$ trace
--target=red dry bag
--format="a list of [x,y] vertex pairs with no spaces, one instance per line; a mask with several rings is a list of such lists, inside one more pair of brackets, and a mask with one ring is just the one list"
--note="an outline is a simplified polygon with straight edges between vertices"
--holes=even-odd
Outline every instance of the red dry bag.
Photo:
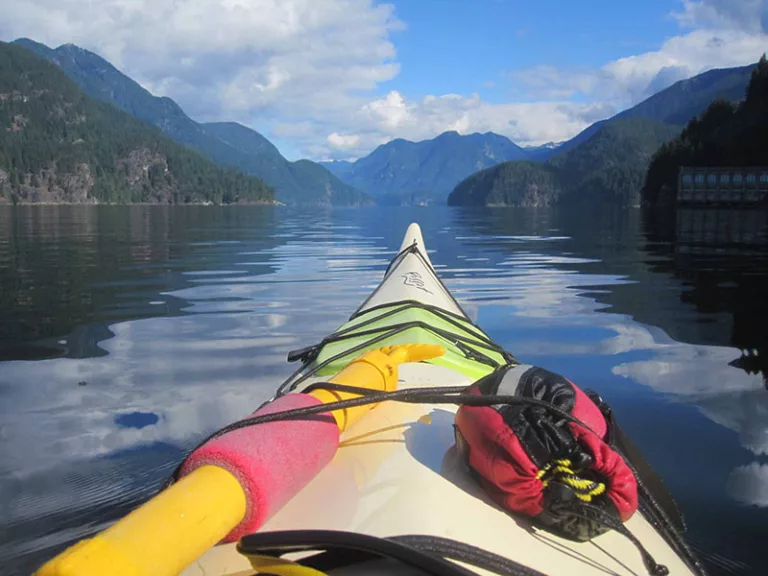
[[461,405],[455,419],[457,444],[465,460],[489,495],[505,509],[533,518],[537,524],[572,540],[585,541],[608,530],[609,524],[626,522],[638,508],[638,490],[635,476],[623,457],[606,442],[607,424],[602,412],[588,395],[562,376],[534,365],[505,366],[475,383],[466,392],[470,394],[515,396],[521,401],[485,406]]

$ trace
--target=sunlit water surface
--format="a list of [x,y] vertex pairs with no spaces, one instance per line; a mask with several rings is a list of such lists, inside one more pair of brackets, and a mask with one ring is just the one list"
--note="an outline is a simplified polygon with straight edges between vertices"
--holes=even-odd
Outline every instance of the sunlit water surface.
[[666,218],[645,217],[636,210],[585,214],[554,210],[350,209],[304,211],[261,207],[50,207],[0,208],[0,573],[25,574],[73,540],[89,534],[130,510],[160,486],[186,449],[205,434],[254,410],[294,368],[284,361],[288,351],[314,343],[339,325],[378,283],[409,222],[419,221],[438,273],[477,323],[522,361],[547,367],[603,394],[624,427],[666,481],[687,516],[690,541],[716,573],[766,574],[768,567],[763,544],[768,538],[768,391],[765,386],[768,306],[768,231],[765,212],[686,211]]

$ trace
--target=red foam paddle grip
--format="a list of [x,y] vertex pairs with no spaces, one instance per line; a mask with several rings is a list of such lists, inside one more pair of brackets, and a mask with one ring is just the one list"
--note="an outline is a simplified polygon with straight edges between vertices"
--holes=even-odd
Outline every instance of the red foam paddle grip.
[[[237,478],[246,495],[247,505],[245,518],[224,540],[230,542],[255,531],[314,478],[331,460],[335,454],[339,444],[339,429],[333,417],[329,414],[266,423],[245,427],[225,434],[207,443],[191,454],[181,470],[181,477],[201,466],[213,465],[226,469]],[[288,394],[277,399],[252,414],[262,415],[322,404],[317,398],[303,394]]]

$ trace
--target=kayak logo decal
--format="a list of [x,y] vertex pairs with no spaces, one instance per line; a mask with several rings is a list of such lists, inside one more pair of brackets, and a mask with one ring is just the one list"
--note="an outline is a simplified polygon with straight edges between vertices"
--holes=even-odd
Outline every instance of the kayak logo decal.
[[417,272],[408,272],[403,275],[404,281],[404,285],[411,286],[430,294],[434,294],[430,290],[426,288],[424,280],[421,275]]

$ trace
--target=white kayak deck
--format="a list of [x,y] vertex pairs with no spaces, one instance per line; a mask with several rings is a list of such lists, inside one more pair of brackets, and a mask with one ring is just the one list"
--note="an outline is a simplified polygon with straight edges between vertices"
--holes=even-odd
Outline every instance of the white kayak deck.
[[[449,405],[411,405],[389,402],[378,406],[348,430],[333,461],[289,503],[262,527],[261,531],[316,529],[352,531],[380,537],[407,534],[437,535],[474,545],[548,574],[595,574],[644,575],[647,571],[637,549],[626,537],[611,531],[586,543],[573,542],[535,528],[524,518],[512,516],[490,501],[479,485],[467,475],[457,460],[454,446],[453,423],[456,407]],[[692,573],[643,517],[637,512],[626,525],[640,539],[659,563],[665,564],[673,576]],[[400,388],[468,385],[471,381],[451,370],[424,363],[401,365]],[[216,547],[183,573],[188,576],[236,573],[250,568],[248,562],[230,544]],[[480,575],[492,573],[475,569]]]
[[[375,407],[345,433],[335,459],[258,531],[315,529],[348,531],[383,537],[398,535],[433,535],[471,544],[548,574],[647,575],[638,549],[625,537],[612,530],[586,543],[576,543],[532,527],[527,519],[507,513],[490,501],[480,486],[465,471],[457,460],[453,429],[455,405],[416,405],[388,402]],[[406,233],[401,250],[416,242],[423,256],[411,252],[399,260],[362,309],[404,300],[417,300],[461,315],[460,309],[437,278],[426,251],[418,225],[412,224]],[[690,570],[638,511],[626,524],[657,561],[669,568],[671,575],[692,575]],[[401,365],[399,388],[470,385],[472,379],[448,368],[426,363]],[[192,576],[253,573],[247,560],[236,552],[234,543],[215,547],[182,574]],[[352,571],[361,574],[404,573],[402,566],[396,572]],[[491,574],[474,568],[478,574]]]

